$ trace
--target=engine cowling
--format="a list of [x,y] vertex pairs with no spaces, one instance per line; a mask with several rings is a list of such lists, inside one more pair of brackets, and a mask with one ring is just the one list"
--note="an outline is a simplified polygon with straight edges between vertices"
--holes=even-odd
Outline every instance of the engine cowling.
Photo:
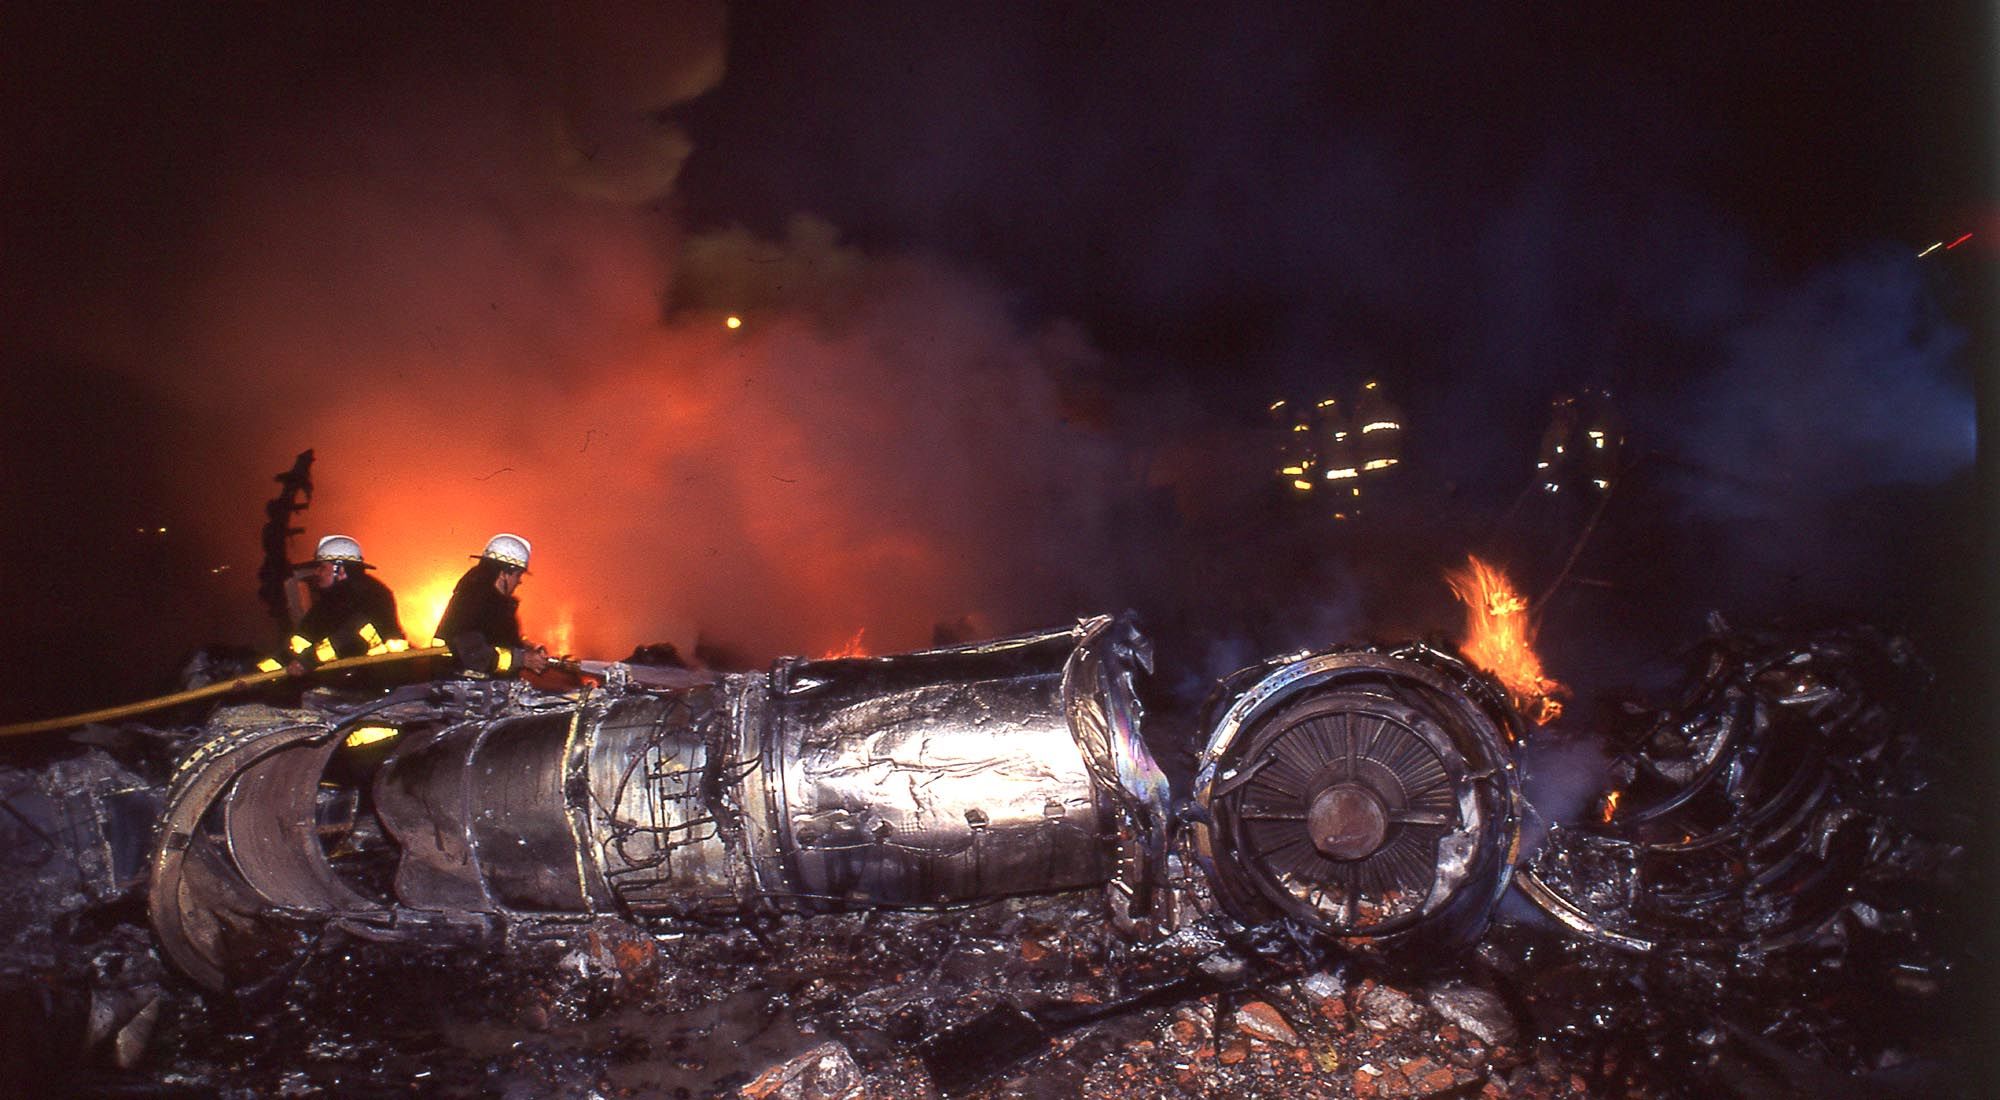
[[1282,919],[1356,946],[1463,945],[1479,935],[1509,881],[1520,834],[1520,799],[1512,749],[1523,723],[1496,684],[1454,657],[1422,645],[1395,650],[1334,650],[1280,659],[1236,673],[1211,700],[1206,727],[1211,731],[1195,783],[1195,800],[1206,812],[1192,838],[1222,904],[1236,918],[1252,925]]

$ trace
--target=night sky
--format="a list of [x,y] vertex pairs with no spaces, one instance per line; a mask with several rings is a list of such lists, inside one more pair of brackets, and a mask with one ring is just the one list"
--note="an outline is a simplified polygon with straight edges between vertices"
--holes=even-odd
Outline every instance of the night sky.
[[[1544,623],[1553,672],[1586,693],[1636,681],[1644,658],[1692,639],[1704,613],[1807,625],[1863,619],[1917,634],[1950,667],[1980,634],[1974,389],[1993,351],[1991,291],[2000,226],[1993,143],[1995,18],[1983,5],[1494,5],[926,4],[868,1],[731,7],[683,3],[613,16],[548,7],[13,5],[0,18],[0,319],[8,396],[0,406],[0,611],[13,643],[0,680],[0,721],[166,691],[197,646],[276,642],[254,598],[261,504],[298,450],[316,448],[318,490],[295,555],[332,530],[359,537],[423,634],[442,591],[491,532],[517,529],[538,547],[522,610],[532,634],[608,659],[648,641],[700,644],[749,664],[837,647],[857,633],[878,653],[1133,607],[1159,632],[1171,674],[1196,682],[1280,649],[1452,629],[1441,568],[1494,553],[1535,592],[1570,550],[1580,515],[1518,505],[1550,398],[1584,385],[1610,389],[1629,427],[1635,464]],[[1411,463],[1395,499],[1343,527],[1280,497],[1262,414],[1270,400],[1349,390],[1377,378],[1406,410]]]

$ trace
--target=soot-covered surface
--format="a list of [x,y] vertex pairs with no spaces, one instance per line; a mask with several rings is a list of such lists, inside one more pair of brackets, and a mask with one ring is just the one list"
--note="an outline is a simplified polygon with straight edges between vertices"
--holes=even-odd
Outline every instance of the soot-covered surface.
[[[327,936],[272,980],[233,996],[200,992],[161,962],[136,893],[117,891],[143,853],[75,846],[83,815],[142,812],[179,739],[174,731],[99,729],[3,772],[8,854],[0,980],[8,1021],[0,1081],[20,1095],[664,1097],[980,1096],[1669,1097],[1974,1096],[1977,879],[1964,864],[1972,822],[1948,778],[1954,735],[1924,692],[1927,671],[1901,641],[1866,629],[1789,636],[1716,627],[1675,704],[1654,710],[1632,703],[1595,733],[1537,731],[1523,748],[1534,814],[1519,882],[1542,884],[1540,905],[1517,890],[1474,950],[1450,957],[1383,957],[1307,943],[1277,927],[1245,930],[1217,910],[1184,851],[1176,860],[1180,930],[1141,944],[1114,935],[1097,891],[1002,899],[955,909],[726,920],[703,926],[524,923],[502,950],[377,945]],[[1547,894],[1567,899],[1566,920],[1552,919]]]

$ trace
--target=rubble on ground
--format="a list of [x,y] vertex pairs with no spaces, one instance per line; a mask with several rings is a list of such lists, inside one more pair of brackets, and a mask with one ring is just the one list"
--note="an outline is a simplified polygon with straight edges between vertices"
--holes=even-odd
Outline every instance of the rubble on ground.
[[[486,947],[366,942],[331,924],[267,980],[229,994],[201,988],[166,965],[145,925],[136,854],[92,844],[34,844],[91,817],[140,810],[165,771],[154,734],[140,753],[83,744],[39,768],[0,767],[11,874],[0,882],[0,912],[48,915],[0,929],[0,1007],[13,1032],[0,1057],[0,1093],[62,1087],[73,1095],[370,1096],[912,1100],[939,1095],[925,1042],[1012,1008],[1053,1026],[1020,1056],[974,1067],[962,1097],[1627,1097],[1971,1095],[1962,1074],[1975,1040],[1960,1004],[1969,978],[1934,919],[1964,910],[1957,847],[1907,829],[1899,810],[1921,792],[1909,724],[1868,681],[1904,659],[1874,636],[1851,634],[1795,644],[1729,634],[1679,708],[1650,714],[1616,773],[1634,800],[1605,820],[1554,834],[1531,866],[1572,906],[1566,922],[1515,896],[1471,951],[1414,957],[1358,952],[1278,923],[1245,929],[1202,896],[1182,897],[1180,929],[1154,939],[1120,936],[1098,889],[996,899],[944,908],[545,924]],[[1750,880],[1736,895],[1694,899],[1651,865],[1589,859],[1622,845],[1676,846],[1697,826],[1751,845],[1750,861],[1717,860],[1697,885]],[[1822,897],[1769,892],[1782,875],[1807,864],[1846,876]],[[1806,747],[1814,781],[1794,785],[1757,744]],[[1730,937],[1666,935],[1700,917]],[[1753,795],[1768,787],[1787,813],[1765,820]],[[1182,851],[1169,879],[1200,895]],[[1775,913],[1793,934],[1776,944],[1765,934]],[[1621,835],[1620,812],[1645,831]]]

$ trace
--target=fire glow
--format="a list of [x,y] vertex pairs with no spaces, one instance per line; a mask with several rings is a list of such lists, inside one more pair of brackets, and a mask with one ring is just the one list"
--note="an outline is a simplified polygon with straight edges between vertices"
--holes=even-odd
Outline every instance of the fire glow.
[[[176,467],[171,513],[215,518],[188,536],[210,561],[243,561],[236,531],[221,517],[255,518],[270,489],[266,472],[311,446],[316,490],[294,557],[327,532],[357,537],[393,591],[412,642],[427,640],[469,558],[496,531],[516,532],[534,543],[535,565],[518,596],[524,636],[556,652],[614,658],[657,642],[691,654],[702,642],[748,665],[837,644],[864,622],[876,653],[925,645],[938,623],[972,615],[1013,628],[1048,622],[1078,581],[1051,565],[1107,561],[1119,537],[1103,501],[1128,485],[1106,428],[1069,415],[1067,382],[1090,371],[1100,354],[1068,321],[1029,322],[985,277],[933,256],[867,250],[842,242],[838,226],[801,214],[773,236],[732,228],[697,233],[677,222],[673,183],[688,142],[675,126],[603,121],[649,118],[720,80],[724,32],[675,8],[558,80],[493,55],[475,84],[428,59],[392,71],[312,127],[246,125],[244,170],[224,169],[212,185],[228,213],[199,227],[200,272],[174,281],[159,309],[178,319],[171,344],[114,340],[147,350],[118,366],[203,416],[199,466]],[[213,584],[231,619],[213,630],[267,648],[281,640],[244,585]],[[593,128],[615,129],[600,159]],[[140,514],[149,533],[168,521]]]
[[1461,648],[1473,663],[1498,678],[1520,708],[1538,724],[1546,724],[1559,716],[1563,706],[1556,697],[1563,685],[1544,674],[1539,657],[1533,652],[1527,615],[1528,601],[1516,592],[1505,573],[1470,554],[1465,570],[1448,570],[1444,576],[1455,597],[1467,606],[1466,629]]
[[861,657],[868,655],[863,643],[867,628],[856,629],[852,637],[840,646],[819,654],[819,659],[827,659]]

